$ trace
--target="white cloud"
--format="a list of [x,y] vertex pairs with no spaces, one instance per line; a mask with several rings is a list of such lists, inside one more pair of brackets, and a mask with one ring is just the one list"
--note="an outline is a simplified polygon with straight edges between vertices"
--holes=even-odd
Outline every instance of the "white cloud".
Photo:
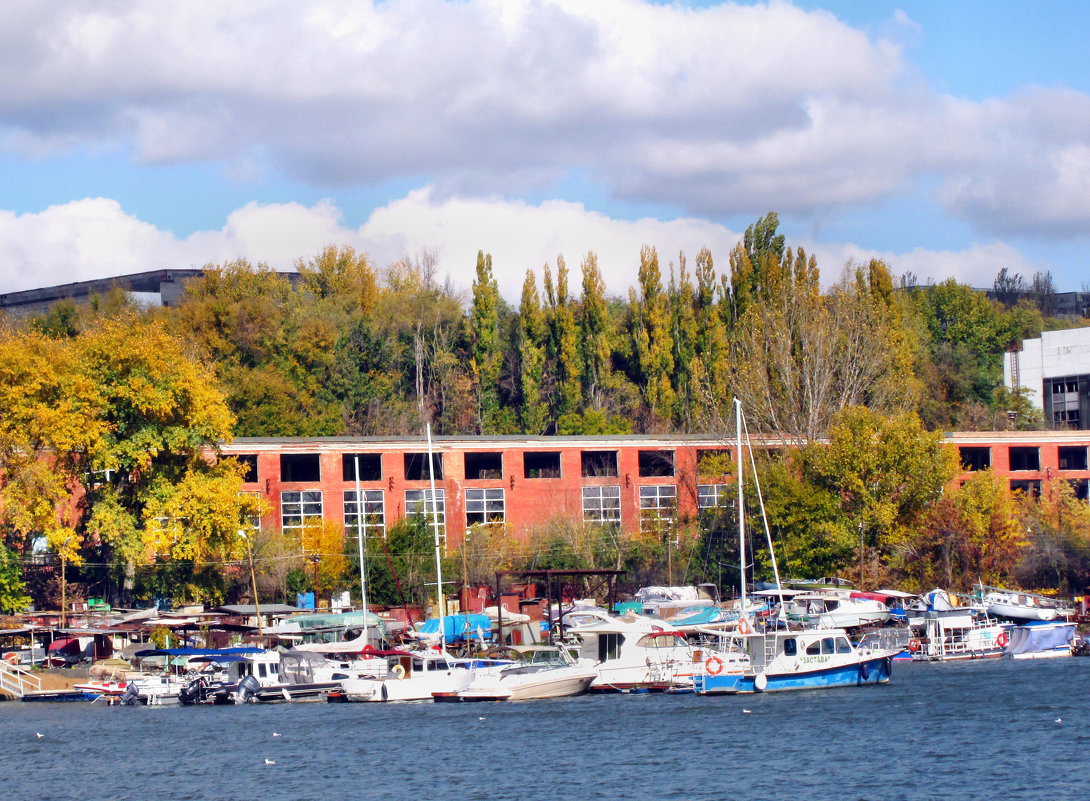
[[492,254],[494,271],[503,296],[517,305],[527,268],[533,268],[540,287],[545,263],[550,264],[555,278],[556,258],[562,254],[571,274],[570,285],[577,291],[580,280],[579,266],[589,251],[595,251],[609,294],[624,296],[635,282],[642,245],[656,247],[664,277],[682,250],[687,254],[691,274],[693,258],[702,247],[710,247],[721,269],[726,266],[727,254],[741,236],[722,226],[696,219],[620,221],[586,209],[582,204],[554,200],[535,205],[519,202],[457,198],[436,201],[426,188],[375,211],[359,231],[359,243],[382,264],[427,248],[436,250],[441,270],[448,272],[458,285],[468,287],[472,283],[478,249]]
[[807,11],[782,2],[697,8],[632,0],[352,0],[147,3],[136,0],[58,0],[6,8],[0,39],[0,148],[38,156],[84,145],[132,152],[140,162],[216,162],[231,176],[285,175],[326,188],[394,180],[427,181],[449,196],[546,190],[560,176],[579,170],[616,197],[679,208],[694,216],[756,215],[771,207],[800,217],[827,214],[909,191],[921,177],[938,176],[943,187],[936,200],[987,234],[1086,235],[1090,222],[1084,143],[1090,140],[1090,97],[1066,90],[1031,90],[985,103],[956,100],[925,86],[904,58],[900,42],[928,34],[898,10],[882,34],[867,34],[822,11]]
[[854,244],[802,243],[807,251],[815,255],[822,270],[823,283],[830,284],[840,279],[844,267],[850,262],[863,266],[872,259],[882,260],[895,278],[911,273],[921,285],[929,281],[940,282],[952,277],[960,283],[979,288],[990,287],[1001,268],[1006,267],[1011,274],[1019,273],[1024,276],[1046,271],[1047,266],[1033,260],[1017,249],[1003,242],[995,241],[986,243],[976,243],[961,251],[945,251],[921,248],[901,253],[864,248]]
[[[478,249],[492,254],[494,271],[504,298],[517,305],[527,267],[534,270],[540,290],[543,264],[555,269],[558,253],[563,255],[569,267],[571,290],[578,295],[581,277],[579,267],[588,250],[596,252],[609,294],[624,297],[636,283],[641,246],[656,247],[665,281],[683,251],[692,271],[697,252],[706,245],[712,252],[718,273],[727,273],[729,253],[742,234],[701,219],[623,221],[587,209],[581,204],[554,200],[535,204],[497,199],[437,198],[430,188],[417,190],[374,211],[358,230],[346,227],[339,210],[328,201],[309,207],[293,203],[264,205],[251,203],[229,214],[222,227],[179,238],[125,212],[116,201],[102,198],[85,199],[23,216],[0,211],[0,293],[164,268],[190,268],[242,258],[284,270],[312,257],[328,244],[348,244],[370,255],[379,267],[428,249],[437,255],[440,275],[447,275],[456,287],[468,290],[472,283]],[[1028,276],[1046,268],[1000,241],[974,245],[962,251],[913,250],[902,254],[865,249],[853,244],[792,239],[817,257],[826,285],[836,281],[848,260],[884,259],[894,276],[913,271],[921,282],[951,277],[974,286],[989,286],[1001,266]]]

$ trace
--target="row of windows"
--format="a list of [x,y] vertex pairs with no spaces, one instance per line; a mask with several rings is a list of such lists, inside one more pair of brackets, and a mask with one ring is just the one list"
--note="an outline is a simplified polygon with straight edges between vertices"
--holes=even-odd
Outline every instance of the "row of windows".
[[[1042,490],[1042,480],[1020,480],[1014,479],[1009,482],[1011,492],[1021,492],[1036,498],[1040,497]],[[1083,501],[1090,500],[1090,482],[1086,479],[1069,479],[1068,481],[1077,499]]]
[[[319,454],[280,454],[280,479],[286,483],[304,482],[312,483],[321,481],[321,460]],[[381,455],[369,454],[342,454],[342,481],[374,482],[383,480]],[[503,454],[499,452],[468,452],[463,455],[466,480],[495,480],[503,478]],[[527,479],[561,478],[561,453],[557,451],[531,451],[523,453],[523,477]],[[404,453],[404,479],[414,481],[444,478],[442,454],[411,453]],[[638,455],[638,476],[643,477],[671,477],[675,475],[675,453],[671,450],[639,450]],[[619,476],[617,451],[580,451],[581,477],[615,477]],[[721,474],[729,460],[729,449],[698,451],[697,455],[702,474]],[[247,454],[236,457],[244,469],[244,480],[250,484],[258,481],[257,455]]]
[[[1010,471],[1040,471],[1040,449],[1036,447],[1021,447],[1013,446],[1008,449]],[[959,446],[961,468],[968,471],[984,470],[992,466],[991,448],[986,446]],[[1058,470],[1088,470],[1088,450],[1086,446],[1060,446],[1058,450]]]
[[[384,536],[386,527],[385,496],[382,490],[366,489],[357,494],[355,490],[343,491],[343,515],[346,534],[354,534],[362,527],[368,536],[377,535]],[[639,487],[641,529],[651,531],[668,527],[676,519],[677,487],[672,485],[652,485]],[[285,491],[281,493],[281,526],[283,531],[300,534],[306,523],[323,519],[323,493],[319,490]],[[582,487],[583,522],[605,524],[619,524],[621,520],[620,485]],[[466,526],[505,522],[505,490],[501,488],[467,488],[465,492]],[[405,511],[407,516],[436,514],[441,529],[446,530],[445,489],[435,489],[434,502],[431,489],[411,489],[405,491]],[[704,510],[726,508],[730,503],[727,485],[698,485],[698,508]]]

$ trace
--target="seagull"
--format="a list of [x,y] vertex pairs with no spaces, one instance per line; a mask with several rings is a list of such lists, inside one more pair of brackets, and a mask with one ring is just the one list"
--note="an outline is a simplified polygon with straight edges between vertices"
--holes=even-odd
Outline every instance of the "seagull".
[[1056,724],[1063,723],[1062,718],[1057,718],[1055,721]]
[[41,738],[45,736],[41,733],[36,732],[35,734],[36,738]]
[[748,709],[744,709],[741,711],[745,714],[750,714],[751,712],[752,711]]
[[265,765],[267,766],[271,765],[275,765],[277,763],[273,760],[271,760],[266,758],[264,761]]
[[278,737],[282,736],[281,733],[277,732],[274,731],[272,734],[273,737]]
[[484,716],[480,716],[479,719],[479,721],[485,721],[486,718]]

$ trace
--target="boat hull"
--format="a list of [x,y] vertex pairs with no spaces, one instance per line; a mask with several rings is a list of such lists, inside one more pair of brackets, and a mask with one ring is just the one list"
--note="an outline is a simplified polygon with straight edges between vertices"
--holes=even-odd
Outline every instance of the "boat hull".
[[852,663],[811,670],[803,670],[792,672],[767,672],[698,677],[697,692],[701,694],[739,694],[861,686],[871,684],[884,684],[890,681],[892,670],[892,656],[883,656]]

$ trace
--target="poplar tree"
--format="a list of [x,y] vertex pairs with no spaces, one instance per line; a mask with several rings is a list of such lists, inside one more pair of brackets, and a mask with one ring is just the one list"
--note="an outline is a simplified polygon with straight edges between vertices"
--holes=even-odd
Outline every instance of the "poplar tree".
[[548,408],[543,395],[546,328],[533,270],[527,269],[521,296],[519,323],[517,332],[519,419],[524,433],[536,435],[544,433],[548,423]]
[[477,258],[476,279],[472,288],[473,296],[471,314],[472,358],[472,369],[477,390],[478,410],[478,433],[494,433],[500,408],[499,397],[499,384],[502,361],[499,334],[499,296],[497,283],[493,275],[491,255],[479,250]]
[[552,364],[556,388],[555,406],[554,413],[556,417],[577,412],[580,406],[582,395],[580,383],[581,375],[579,364],[578,330],[568,288],[568,271],[563,256],[557,255],[557,280],[555,294],[548,265],[545,269],[545,286],[549,307],[548,323],[550,339],[549,358]]
[[709,249],[705,247],[697,254],[695,274],[697,280],[694,305],[695,330],[694,357],[691,372],[695,391],[699,392],[696,401],[701,424],[706,427],[720,423],[716,418],[719,400],[728,397],[729,363],[729,344],[720,306],[717,300],[717,282],[713,258]]
[[687,432],[692,430],[693,395],[692,370],[696,354],[696,344],[697,336],[694,303],[694,289],[687,267],[685,255],[680,252],[676,280],[671,267],[670,299],[673,366],[674,364],[673,384],[677,397],[679,422]]
[[633,345],[633,353],[644,395],[644,404],[653,424],[659,418],[669,418],[673,412],[675,396],[670,380],[673,370],[672,344],[670,339],[668,298],[663,290],[657,252],[653,247],[645,246],[641,249],[639,275],[640,295],[630,288],[630,329]]
[[611,370],[611,350],[609,324],[609,314],[605,294],[605,284],[594,252],[588,252],[582,263],[582,303],[580,319],[580,330],[583,347],[583,394],[586,404],[596,410],[601,410],[604,387],[608,382]]

